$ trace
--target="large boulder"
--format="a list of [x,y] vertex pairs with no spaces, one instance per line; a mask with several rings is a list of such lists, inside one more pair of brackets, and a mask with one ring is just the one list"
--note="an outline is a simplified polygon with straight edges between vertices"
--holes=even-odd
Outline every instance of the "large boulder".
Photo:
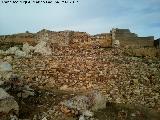
[[7,62],[3,62],[1,63],[0,64],[0,72],[8,72],[12,71],[12,67],[11,64],[10,64]]
[[24,44],[23,45],[22,49],[26,54],[30,54],[30,51],[31,53],[34,49],[34,47],[29,45],[30,44],[26,43]]
[[43,55],[51,55],[52,54],[51,49],[47,44],[48,43],[44,41],[40,41],[34,48],[34,52],[37,53],[39,53]]
[[15,47],[10,47],[6,52],[6,54],[15,54],[17,50],[18,52],[20,49],[18,47],[14,46]]
[[89,98],[86,96],[81,95],[79,96],[75,96],[75,97],[70,99],[63,102],[62,105],[63,105],[69,109],[72,109],[77,110],[82,113],[90,108],[91,105],[90,102]]
[[15,47],[11,47],[7,50],[6,51],[0,50],[0,54],[4,55],[2,54],[10,55],[10,54],[14,55],[19,58],[23,57],[27,57],[27,58],[32,56],[32,53],[39,53],[43,55],[51,55],[52,53],[52,51],[48,42],[49,41],[45,41],[41,40],[34,48],[34,46],[30,46],[28,43],[23,44],[22,50],[19,49],[21,48],[14,46]]
[[114,40],[113,45],[113,47],[120,47],[120,41],[118,40]]
[[6,54],[5,53],[5,51],[1,50],[0,51],[0,55]]
[[15,53],[15,57],[16,56],[19,58],[23,57],[27,57],[27,53],[23,51],[19,50],[18,49]]
[[92,92],[86,95],[82,95],[76,96],[70,99],[63,102],[62,101],[62,105],[63,105],[68,108],[70,109],[74,109],[80,111],[78,112],[83,113],[87,111],[87,110],[96,111],[100,109],[102,109],[106,107],[106,101],[103,95],[100,93],[96,91]]
[[[12,54],[19,58],[24,57],[31,57],[29,55],[30,51],[34,49],[34,47],[32,46],[27,45],[29,44],[24,44],[22,50],[19,49],[21,48],[14,46],[15,47],[10,47],[9,49],[5,51],[5,54],[8,55]],[[3,53],[2,50],[1,52]]]
[[92,102],[91,110],[94,111],[96,111],[100,109],[104,109],[106,106],[106,100],[104,96],[99,92],[96,91],[94,92],[89,95]]
[[106,106],[106,101],[104,97],[103,98],[102,94],[97,91],[94,91],[86,95],[82,95],[76,96],[68,100],[66,100],[60,104],[63,106],[61,107],[66,109],[65,110],[63,109],[60,111],[64,112],[66,111],[68,112],[74,110],[75,112],[73,113],[80,113],[79,120],[85,120],[85,117],[91,117],[89,118],[93,117],[94,113],[92,113],[100,109],[104,109]]
[[13,97],[7,93],[4,89],[0,88],[0,113],[1,113],[5,115],[11,112],[11,111],[17,114],[19,113],[19,108],[18,104],[14,99],[14,97]]
[[[0,81],[5,80],[9,80],[9,79],[12,74],[12,68],[11,64],[10,64],[7,62],[0,62]],[[2,83],[2,82],[1,81],[1,83]]]

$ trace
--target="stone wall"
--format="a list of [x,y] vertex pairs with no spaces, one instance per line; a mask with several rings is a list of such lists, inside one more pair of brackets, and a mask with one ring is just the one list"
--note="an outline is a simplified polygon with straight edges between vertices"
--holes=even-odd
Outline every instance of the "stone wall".
[[91,36],[85,32],[72,32],[71,37],[70,35],[71,39],[71,42],[74,43],[81,43],[88,42]]
[[11,47],[17,46],[22,47],[24,43],[27,43],[25,42],[29,43],[29,44],[34,46],[36,44],[35,39],[35,34],[31,33],[19,33],[21,34],[6,35],[0,36],[0,48],[4,50],[6,50]]
[[98,34],[93,36],[93,41],[94,39],[97,43],[97,45],[98,43],[100,47],[111,47],[112,45],[112,37],[110,33],[100,33],[102,34]]
[[4,43],[9,47],[13,46],[11,45],[9,45],[14,43],[14,45],[19,44],[17,45],[22,44],[22,45],[27,42],[28,43],[31,45],[35,45],[36,44],[40,41],[44,41],[51,45],[56,46],[61,46],[76,45],[74,46],[80,45],[84,43],[89,42],[90,39],[91,41],[91,36],[85,32],[82,32],[68,31],[69,30],[56,32],[55,31],[51,31],[44,29],[38,32],[33,34],[34,33],[21,33],[17,34],[9,35],[0,36],[0,44],[4,45]]
[[0,36],[0,42],[3,43],[1,42],[6,42],[11,43],[9,42],[22,43],[26,43],[26,42],[30,44],[35,44],[35,34],[31,33],[20,33],[20,34],[6,35]]
[[44,40],[48,41],[53,44],[61,46],[67,46],[71,44],[78,44],[86,42],[90,39],[90,35],[85,32],[81,32],[67,31],[61,31],[57,32],[46,30],[42,30],[38,32],[37,31],[36,40],[38,41],[40,40]]
[[44,30],[42,30],[38,32],[37,31],[36,37],[36,41],[41,41],[39,40],[48,41],[54,44],[55,43],[56,45],[56,43],[60,45],[67,45],[69,41],[68,39],[69,33],[69,31],[56,32],[43,29]]
[[131,33],[129,29],[121,29],[115,28],[117,29],[112,29],[111,34],[112,32],[112,41],[117,40],[119,40],[121,45],[121,46],[125,47],[123,46],[136,47],[153,47],[154,45],[154,38],[153,36],[143,37],[138,37],[138,35],[134,33]]
[[154,45],[156,48],[160,48],[160,38],[154,41]]
[[126,39],[120,40],[121,46],[124,47],[126,46],[131,47],[153,47],[154,46],[153,43],[154,45],[154,40],[150,40],[144,39],[144,40],[140,38],[129,38],[131,39]]
[[111,30],[110,33],[103,33],[92,36],[90,35],[85,32],[81,32],[69,31],[70,30],[55,32],[56,31],[51,31],[44,29],[36,33],[27,33],[29,32],[23,33],[10,35],[0,36],[0,44],[1,44],[5,43],[9,45],[11,43],[20,44],[29,43],[30,45],[34,45],[38,43],[38,41],[45,41],[53,46],[53,48],[57,46],[69,46],[67,45],[74,46],[79,46],[79,47],[87,45],[90,46],[110,47],[112,47],[115,41],[115,40],[119,40],[121,46],[123,47],[127,46],[132,47],[149,47],[154,46],[154,38],[153,36],[145,37],[138,37],[138,35],[134,33],[131,33],[129,29],[120,29],[116,28]]

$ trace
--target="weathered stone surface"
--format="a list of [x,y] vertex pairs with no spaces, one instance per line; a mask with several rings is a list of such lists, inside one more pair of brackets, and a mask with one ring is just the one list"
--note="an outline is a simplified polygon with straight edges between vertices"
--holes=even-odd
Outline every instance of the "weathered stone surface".
[[47,47],[47,42],[43,41],[40,41],[34,48],[34,52],[37,53],[39,53],[43,55],[51,55],[52,54],[51,49],[48,45]]
[[[4,83],[4,81],[0,81],[0,85],[1,87]],[[1,80],[1,76],[0,78]]]
[[18,50],[15,52],[15,56],[19,57],[18,58],[22,57],[26,57],[27,55],[27,53],[23,51]]
[[13,59],[13,57],[11,56],[7,56],[3,58],[3,60],[9,63],[12,63]]
[[47,120],[47,118],[45,117],[41,120]]
[[17,50],[18,52],[19,50],[19,48],[15,46],[16,47],[10,47],[6,52],[6,54],[15,54]]
[[15,111],[18,115],[19,109],[18,103],[14,100],[14,98],[7,93],[1,88],[0,89],[0,113],[8,114],[11,110]]
[[97,110],[106,108],[106,100],[104,96],[100,93],[95,91],[95,92],[90,95],[94,98],[92,98],[93,102],[92,106],[93,105],[91,108],[92,111],[97,111]]
[[15,115],[10,115],[10,120],[19,120],[17,116]]
[[113,44],[113,47],[120,47],[120,41],[119,40],[115,40]]
[[89,102],[89,98],[85,96],[77,96],[69,100],[64,101],[62,104],[63,105],[69,108],[70,109],[74,109],[80,111],[82,114],[84,110],[85,112],[88,108],[89,109],[90,104],[87,102]]
[[33,91],[23,90],[23,91],[18,93],[17,96],[21,98],[26,98],[30,96],[34,96],[35,95]]
[[8,72],[12,71],[12,67],[11,64],[10,64],[7,62],[3,62],[1,63],[0,64],[0,72]]
[[84,116],[82,114],[79,118],[79,120],[86,120]]
[[46,41],[39,41],[37,45],[35,47],[31,46],[27,43],[23,44],[22,50],[21,51],[19,47],[11,47],[7,50],[5,51],[1,51],[0,54],[4,54],[9,55],[11,54],[14,55],[19,58],[25,57],[26,58],[31,57],[31,56],[35,51],[35,53],[39,53],[43,55],[51,55],[52,53],[50,46],[51,45],[48,45]]
[[92,117],[93,115],[93,113],[88,110],[97,111],[99,109],[104,109],[106,106],[106,102],[105,100],[99,92],[95,92],[93,93],[89,93],[89,94],[85,96],[86,95],[82,96],[76,96],[73,98],[72,98],[69,100],[64,101],[62,104],[63,105],[68,108],[71,109],[77,110],[82,114],[85,116]]
[[23,57],[27,57],[27,53],[23,51],[21,51],[19,47],[10,47],[10,48],[2,53],[0,54],[7,55],[14,55],[19,58]]
[[29,45],[30,44],[26,43],[24,44],[23,45],[22,49],[26,54],[30,54],[30,51],[31,53],[34,49],[34,47]]
[[87,109],[84,113],[83,111],[83,115],[87,117],[93,117],[94,113],[88,110]]

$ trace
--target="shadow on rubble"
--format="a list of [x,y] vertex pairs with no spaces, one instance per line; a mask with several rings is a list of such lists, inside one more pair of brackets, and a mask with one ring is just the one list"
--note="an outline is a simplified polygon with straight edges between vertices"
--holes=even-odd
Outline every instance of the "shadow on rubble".
[[[43,113],[48,111],[49,108],[55,108],[53,107],[57,105],[62,101],[68,99],[76,95],[74,93],[73,96],[67,92],[61,91],[57,91],[57,90],[53,92],[45,90],[39,90],[37,89],[35,93],[36,93],[35,96],[31,96],[25,99],[17,98],[20,108],[19,118],[23,119],[30,118],[28,119],[33,119],[34,117],[34,115],[38,115],[43,116]],[[140,106],[129,105],[123,104],[110,103],[106,103],[106,108],[98,111],[94,113],[94,118],[96,118],[98,120],[160,120],[160,113],[158,113],[154,111],[152,111],[144,107]],[[73,120],[79,119],[74,117]],[[65,119],[67,120],[67,118]]]
[[[19,116],[17,116],[21,119],[33,119],[35,115],[40,115],[38,116],[42,117],[44,113],[50,110],[53,110],[54,112],[54,108],[62,101],[67,100],[77,95],[83,94],[79,92],[77,93],[75,93],[67,91],[62,91],[55,89],[48,89],[50,90],[45,89],[41,89],[36,86],[32,86],[31,88],[25,86],[28,86],[21,83],[17,81],[19,80],[15,77],[9,83],[3,86],[5,88],[7,88],[7,85],[11,86],[9,90],[8,88],[8,93],[13,96],[18,103],[19,105]],[[106,108],[101,110],[96,111],[94,115],[94,118],[96,118],[99,120],[146,120],[160,120],[160,113],[155,112],[148,109],[143,106],[138,106],[122,104],[111,103],[107,102],[109,103],[106,103]],[[22,94],[24,90],[29,90],[25,93],[27,94],[29,93],[27,96],[24,94],[22,98]],[[34,95],[30,93],[31,93],[34,92]],[[77,118],[73,119],[75,120]],[[21,93],[20,95],[18,94]],[[38,120],[40,119],[35,119]]]
[[[73,97],[76,95],[80,94],[81,93],[76,93],[76,94],[69,92],[62,91],[51,89],[53,90],[47,90],[36,88],[31,88],[34,89],[35,94],[34,96],[30,96],[26,98],[17,97],[17,93],[12,91],[9,91],[10,94],[15,97],[15,98],[18,103],[20,108],[19,111],[19,118],[22,119],[33,119],[35,114],[36,115],[43,116],[43,113],[47,112],[50,109],[54,108],[54,106],[57,106],[60,102]],[[147,108],[146,108],[143,106],[135,106],[130,104],[128,105],[124,104],[108,103],[110,102],[106,103],[106,108],[104,109],[99,110],[94,113],[94,116],[95,120],[160,120],[160,113],[158,113],[152,110],[152,111]],[[79,119],[74,117],[73,120]],[[40,119],[35,119],[38,120]],[[70,119],[65,119],[68,120]]]
[[34,94],[35,92],[34,96],[28,96],[27,98],[17,97],[17,93],[12,91],[9,91],[10,94],[16,98],[14,99],[18,102],[19,106],[19,119],[33,119],[34,117],[34,115],[38,115],[42,116],[44,112],[46,112],[51,108],[55,108],[53,107],[59,104],[59,102],[60,102],[65,99],[70,99],[68,98],[73,97],[72,94],[66,93],[68,92],[53,90],[48,91],[50,90],[45,90],[37,88],[31,88],[34,89]]
[[97,118],[99,120],[160,120],[160,113],[156,112],[152,110],[152,111],[142,106],[136,106],[129,104],[131,105],[121,104],[111,103],[107,103],[106,105],[106,109],[98,110],[100,111],[95,112],[95,118]]

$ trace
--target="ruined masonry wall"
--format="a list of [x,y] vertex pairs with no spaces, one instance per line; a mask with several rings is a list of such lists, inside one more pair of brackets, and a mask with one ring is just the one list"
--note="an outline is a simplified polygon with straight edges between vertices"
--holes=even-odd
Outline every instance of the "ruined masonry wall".
[[43,30],[40,31],[34,34],[30,33],[29,34],[25,33],[21,34],[9,35],[0,36],[0,43],[8,43],[8,44],[13,42],[19,44],[23,44],[27,42],[28,43],[31,45],[35,45],[36,44],[40,41],[42,40],[44,41],[48,41],[46,42],[51,43],[55,45],[64,46],[68,46],[70,44],[78,44],[86,42],[88,42],[89,39],[91,39],[90,35],[85,32],[81,32],[67,31],[61,31],[59,32],[51,31],[43,29]]
[[53,31],[43,30],[39,32],[38,31],[36,38],[37,40],[46,39],[47,35],[46,37],[46,33],[48,36],[48,41],[52,43],[53,44],[55,44],[61,46],[68,46],[70,44],[80,43],[87,42],[90,37],[87,33],[83,32],[66,31],[55,32]]
[[8,35],[0,36],[0,43],[5,43],[3,42],[9,43],[14,42],[18,44],[22,43],[22,44],[27,42],[28,43],[32,45],[35,45],[35,34],[28,35],[24,35],[22,36],[21,34],[21,36],[17,34],[18,35]]
[[131,33],[129,29],[113,29],[112,32],[112,38],[113,42],[115,40],[119,40],[122,47],[128,46],[129,47],[153,47],[154,45],[154,38],[153,36],[145,37],[138,37],[135,33]]

